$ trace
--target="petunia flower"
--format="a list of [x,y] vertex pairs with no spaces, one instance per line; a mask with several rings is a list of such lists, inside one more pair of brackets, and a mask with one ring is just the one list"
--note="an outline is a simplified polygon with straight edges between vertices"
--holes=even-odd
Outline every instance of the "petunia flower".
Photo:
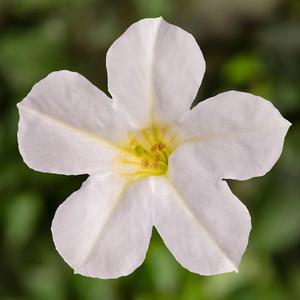
[[78,73],[66,71],[53,72],[35,85],[25,99],[18,104],[20,115],[18,138],[20,152],[26,164],[36,171],[69,175],[90,174],[82,187],[61,204],[55,214],[52,225],[52,234],[57,251],[76,273],[92,277],[113,278],[126,275],[132,272],[143,262],[154,225],[164,242],[180,264],[192,272],[207,275],[236,271],[246,247],[251,226],[250,216],[246,208],[231,191],[224,179],[246,180],[256,176],[261,176],[270,170],[281,154],[285,136],[290,124],[268,100],[246,93],[234,91],[225,92],[204,101],[190,109],[204,75],[205,63],[200,49],[192,35],[160,18],[142,20],[132,25],[109,49],[107,55],[108,85],[112,100]]

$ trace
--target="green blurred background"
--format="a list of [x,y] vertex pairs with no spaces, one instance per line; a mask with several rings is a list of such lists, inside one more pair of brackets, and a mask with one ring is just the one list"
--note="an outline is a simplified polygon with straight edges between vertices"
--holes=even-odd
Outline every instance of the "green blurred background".
[[[101,1],[96,0],[0,0],[0,240],[0,300],[53,300],[70,299],[74,300],[125,299],[145,300],[152,299],[165,299],[203,300],[228,299],[232,300],[269,299],[273,300],[300,299],[300,74],[300,0],[234,0],[230,1],[214,0],[205,1],[189,0],[176,1],[162,0]],[[287,137],[282,157],[270,173],[263,177],[243,182],[230,182],[233,191],[248,207],[252,216],[253,228],[247,250],[240,266],[240,273],[206,277],[195,275],[182,268],[171,255],[155,230],[145,263],[130,276],[114,280],[97,280],[75,275],[56,252],[51,238],[50,225],[56,208],[72,192],[79,188],[86,176],[68,177],[34,172],[23,163],[17,149],[16,135],[18,118],[16,103],[26,96],[33,84],[54,70],[67,69],[79,72],[106,92],[105,54],[110,45],[129,25],[144,17],[160,16],[192,33],[196,38],[204,54],[207,64],[207,70],[197,101],[229,89],[248,91],[270,99],[286,118],[293,123]]]

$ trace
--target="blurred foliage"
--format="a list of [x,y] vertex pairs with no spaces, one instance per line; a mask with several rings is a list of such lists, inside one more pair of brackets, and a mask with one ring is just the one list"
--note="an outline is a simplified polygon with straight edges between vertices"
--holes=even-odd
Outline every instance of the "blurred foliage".
[[[70,299],[74,300],[123,299],[148,300],[152,299],[217,300],[261,300],[270,299],[275,300],[300,299],[300,85],[300,1],[296,0],[177,0],[134,0],[128,1],[85,0],[0,0],[0,219],[0,300],[51,300]],[[228,89],[244,90],[270,99],[293,125],[290,129],[282,156],[270,174],[245,182],[230,182],[233,191],[248,207],[252,216],[253,227],[248,248],[241,264],[239,274],[227,274],[211,277],[203,277],[188,272],[177,263],[154,230],[150,246],[145,263],[130,276],[114,280],[97,280],[75,275],[56,252],[51,237],[50,226],[56,207],[73,191],[79,188],[85,176],[69,177],[37,173],[25,166],[17,150],[16,136],[18,117],[16,105],[29,91],[33,84],[54,70],[67,69],[80,72],[106,92],[105,54],[109,46],[129,25],[143,17],[161,16],[194,34],[201,47],[207,62],[207,71],[196,102]]]

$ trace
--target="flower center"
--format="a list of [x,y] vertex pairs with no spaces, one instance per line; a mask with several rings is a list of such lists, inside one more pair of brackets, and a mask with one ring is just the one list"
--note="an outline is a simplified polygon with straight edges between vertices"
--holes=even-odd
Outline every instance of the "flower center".
[[128,144],[124,148],[119,162],[121,167],[121,171],[122,175],[128,176],[132,179],[136,179],[147,176],[159,176],[165,174],[168,168],[168,158],[174,148],[174,136],[171,136],[167,128],[158,128],[154,127],[143,130],[135,135],[130,136]]

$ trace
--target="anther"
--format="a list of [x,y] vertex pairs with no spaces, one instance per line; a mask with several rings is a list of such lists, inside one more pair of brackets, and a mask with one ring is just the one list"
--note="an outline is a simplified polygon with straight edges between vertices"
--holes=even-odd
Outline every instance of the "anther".
[[148,160],[144,159],[141,161],[141,166],[142,168],[146,168],[150,165],[149,164]]
[[157,148],[157,144],[155,144],[155,145],[151,147],[151,152],[155,152]]
[[161,160],[161,156],[159,154],[155,154],[154,157],[156,162],[159,162]]
[[152,170],[153,169],[157,169],[158,167],[158,163],[156,162],[152,162],[150,166]]
[[161,143],[160,142],[157,146],[158,150],[162,151],[165,147],[165,145]]

